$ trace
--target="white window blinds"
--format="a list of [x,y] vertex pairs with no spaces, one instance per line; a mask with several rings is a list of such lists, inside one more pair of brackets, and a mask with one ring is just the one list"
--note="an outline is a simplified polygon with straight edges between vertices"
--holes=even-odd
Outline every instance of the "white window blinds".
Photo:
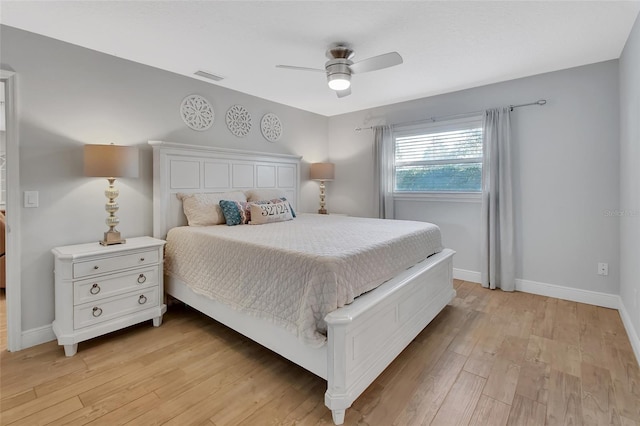
[[480,116],[469,119],[432,123],[394,131],[395,152],[394,173],[395,180],[394,185],[396,192],[481,192],[482,162],[482,122]]

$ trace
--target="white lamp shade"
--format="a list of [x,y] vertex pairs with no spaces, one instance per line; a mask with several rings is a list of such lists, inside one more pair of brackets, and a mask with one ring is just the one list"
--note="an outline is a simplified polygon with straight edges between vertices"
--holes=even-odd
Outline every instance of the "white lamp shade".
[[335,171],[335,165],[332,163],[312,163],[310,167],[310,179],[315,180],[325,181],[329,181],[334,179]]
[[139,174],[139,169],[138,148],[129,146],[103,145],[84,145],[84,175],[90,177],[105,177],[109,178],[126,177],[138,178]]

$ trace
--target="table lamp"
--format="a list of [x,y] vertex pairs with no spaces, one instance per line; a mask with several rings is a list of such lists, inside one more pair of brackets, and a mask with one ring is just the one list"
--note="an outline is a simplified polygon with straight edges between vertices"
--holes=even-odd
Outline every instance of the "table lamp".
[[334,180],[335,165],[332,163],[312,163],[310,167],[310,179],[320,181],[320,208],[318,211],[319,214],[326,214],[328,213],[325,207],[325,186],[324,182],[327,181]]
[[121,244],[126,242],[115,228],[119,223],[119,218],[114,214],[118,211],[119,207],[115,200],[119,194],[118,189],[114,187],[115,178],[120,177],[130,177],[137,178],[139,173],[138,148],[129,146],[117,146],[112,144],[110,145],[84,145],[84,175],[90,177],[102,177],[107,178],[109,185],[105,192],[108,201],[105,206],[108,216],[105,222],[109,227],[109,230],[104,233],[104,239],[98,242],[105,246],[115,244]]

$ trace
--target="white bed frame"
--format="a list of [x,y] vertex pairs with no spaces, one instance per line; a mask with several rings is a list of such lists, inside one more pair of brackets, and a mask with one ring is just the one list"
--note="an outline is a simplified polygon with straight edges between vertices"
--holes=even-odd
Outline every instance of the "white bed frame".
[[[357,298],[353,303],[328,314],[325,318],[328,327],[327,344],[319,348],[311,348],[283,329],[252,316],[244,314],[216,301],[194,293],[185,283],[169,276],[165,277],[165,288],[167,293],[328,381],[328,387],[325,396],[325,404],[331,410],[334,423],[338,425],[344,423],[345,411],[397,356],[455,296],[452,273],[453,250],[445,249],[403,272],[374,290]],[[154,237],[165,238],[169,229],[186,224],[181,205],[175,194],[179,192],[222,192],[255,188],[270,188],[282,190],[296,209],[300,179],[300,157],[289,155],[252,152],[195,146],[156,141],[149,141],[153,148],[154,178]]]

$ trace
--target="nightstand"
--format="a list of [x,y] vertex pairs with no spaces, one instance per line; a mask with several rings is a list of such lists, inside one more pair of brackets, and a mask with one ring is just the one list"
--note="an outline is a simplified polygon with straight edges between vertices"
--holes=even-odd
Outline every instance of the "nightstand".
[[57,247],[52,250],[55,257],[55,319],[53,323],[53,330],[58,340],[58,345],[64,345],[65,356],[73,356],[77,351],[78,343],[129,326],[151,319],[155,327],[160,326],[167,306],[163,303],[163,248],[165,241],[149,237],[129,238],[126,243],[108,246],[92,243]]

